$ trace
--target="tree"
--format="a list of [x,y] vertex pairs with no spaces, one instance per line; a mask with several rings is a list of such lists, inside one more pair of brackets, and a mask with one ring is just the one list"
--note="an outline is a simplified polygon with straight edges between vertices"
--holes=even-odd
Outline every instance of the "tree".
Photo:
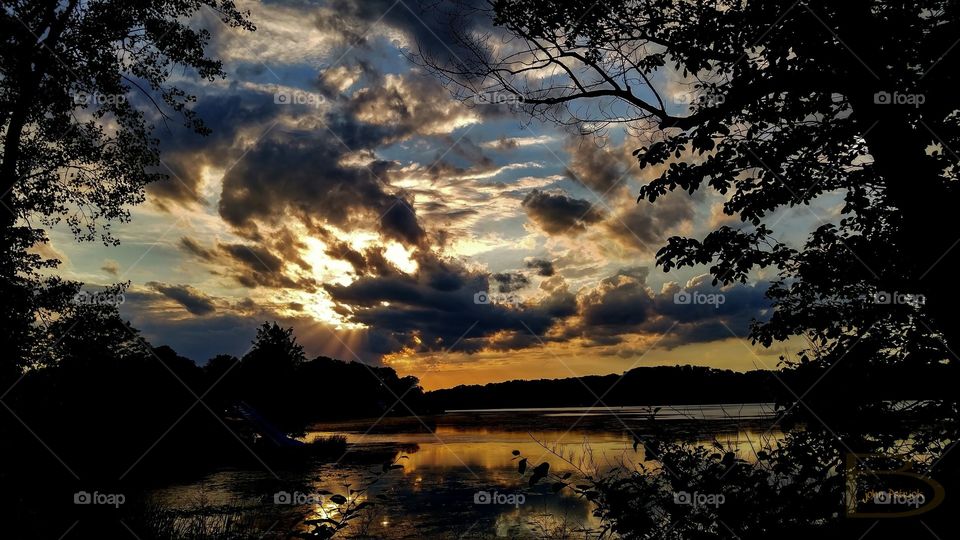
[[270,323],[264,322],[257,330],[251,351],[243,357],[244,363],[252,368],[254,366],[262,366],[277,370],[293,370],[300,366],[305,360],[304,348],[296,342],[292,327],[286,328],[279,326],[276,322]]
[[301,391],[301,382],[297,372],[306,360],[302,346],[297,343],[292,328],[284,328],[275,323],[264,322],[258,329],[251,350],[242,358],[238,374],[240,390],[240,398],[255,406],[269,418],[285,428],[294,430],[302,427],[307,413],[303,405],[307,397]]
[[104,0],[96,1],[18,0],[4,3],[0,16],[0,149],[0,292],[17,307],[3,312],[4,349],[17,351],[21,363],[27,337],[43,310],[57,310],[63,299],[45,303],[39,291],[57,286],[31,272],[40,266],[54,267],[58,262],[28,255],[26,249],[47,240],[44,231],[33,227],[36,222],[48,227],[64,221],[79,241],[100,238],[106,243],[116,242],[110,233],[110,222],[129,220],[129,206],[144,201],[146,184],[161,179],[154,121],[165,123],[176,116],[201,135],[208,131],[190,107],[196,98],[169,81],[174,69],[180,67],[208,81],[224,75],[220,61],[205,54],[211,33],[190,23],[188,19],[209,8],[227,25],[253,31],[254,27],[232,0],[144,1]]
[[[796,398],[790,410],[809,421],[806,431],[791,432],[774,453],[738,470],[757,478],[728,475],[727,453],[716,453],[716,460],[701,448],[672,447],[666,452],[658,441],[635,441],[657,456],[667,472],[658,476],[632,474],[620,485],[616,477],[591,482],[600,513],[629,537],[658,537],[655,527],[665,527],[678,537],[688,538],[683,514],[674,519],[656,511],[658,500],[670,503],[666,489],[685,489],[683,479],[696,478],[715,491],[722,485],[764,503],[740,515],[734,536],[745,538],[791,534],[792,520],[864,534],[856,520],[840,520],[837,504],[846,488],[825,472],[840,470],[848,452],[902,453],[916,469],[955,484],[957,466],[949,456],[958,428],[958,402],[881,404],[854,385],[819,381],[835,366],[834,380],[871,382],[877,364],[943,364],[956,378],[960,328],[951,320],[960,292],[946,284],[960,263],[952,214],[960,198],[956,180],[960,134],[954,89],[960,54],[953,50],[960,27],[960,8],[945,0],[912,2],[789,0],[621,0],[575,3],[552,0],[493,0],[473,11],[455,11],[450,22],[458,42],[444,59],[421,52],[416,58],[465,98],[511,103],[533,115],[590,131],[624,123],[640,137],[635,154],[641,167],[663,171],[639,191],[638,202],[654,203],[668,192],[712,189],[724,197],[723,213],[740,218],[738,226],[720,226],[702,238],[673,237],[657,254],[657,263],[665,269],[706,264],[716,283],[729,284],[755,278],[757,269],[772,268],[779,272],[769,291],[774,316],[752,326],[751,338],[765,345],[797,335],[807,336],[812,346],[798,358],[800,380],[811,380],[819,391]],[[821,221],[800,246],[780,242],[775,212],[806,205],[819,198],[840,200],[840,217]],[[711,512],[706,526],[692,528],[703,537],[727,531],[715,528],[721,513]],[[503,40],[474,23],[481,11],[503,30]],[[689,91],[681,96],[667,92],[669,78],[685,80]],[[946,503],[935,516],[945,524],[954,510]],[[814,493],[791,493],[792,486],[817,486]],[[775,475],[787,471],[791,482],[778,485]],[[916,526],[904,519],[898,527]]]
[[[453,18],[459,45],[446,61],[423,54],[418,58],[462,95],[506,94],[533,115],[583,127],[627,123],[641,134],[644,146],[635,152],[641,167],[663,167],[662,174],[640,190],[639,199],[654,202],[669,191],[712,189],[725,197],[723,213],[740,218],[741,226],[721,226],[700,239],[675,237],[656,256],[662,268],[708,264],[716,283],[745,282],[757,268],[774,267],[780,273],[769,294],[775,309],[771,321],[754,325],[752,337],[766,345],[799,333],[810,338],[819,357],[841,358],[856,344],[871,361],[908,357],[925,362],[955,362],[949,351],[960,348],[960,329],[951,320],[960,292],[944,285],[960,262],[960,250],[954,249],[952,209],[957,206],[956,167],[960,130],[954,86],[960,54],[950,52],[960,27],[960,11],[955,3],[933,0],[910,3],[891,3],[862,0],[846,2],[620,0],[598,3],[515,0],[495,0],[485,9],[511,38],[499,41],[471,29],[464,18]],[[843,196],[840,220],[824,220],[800,247],[779,242],[773,212],[831,196]],[[686,108],[663,91],[668,75],[689,80]]]

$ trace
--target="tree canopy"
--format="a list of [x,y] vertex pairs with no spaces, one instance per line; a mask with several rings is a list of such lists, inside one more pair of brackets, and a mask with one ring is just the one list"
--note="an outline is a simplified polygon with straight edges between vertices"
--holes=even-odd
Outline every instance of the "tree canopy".
[[232,0],[203,0],[132,2],[119,0],[69,1],[45,0],[4,2],[0,20],[0,210],[0,291],[9,307],[0,318],[5,333],[0,343],[21,366],[29,363],[30,342],[42,338],[49,325],[36,323],[67,308],[78,288],[61,280],[43,277],[37,272],[59,264],[27,251],[47,240],[45,229],[64,222],[78,240],[116,242],[110,231],[111,222],[129,220],[129,207],[145,200],[145,185],[166,177],[160,168],[156,129],[170,120],[182,121],[188,128],[205,135],[207,129],[191,108],[196,98],[174,77],[176,68],[203,81],[224,76],[220,61],[205,52],[212,35],[196,21],[201,12],[210,11],[229,26],[253,31],[254,27]]
[[[499,39],[468,26],[476,11],[463,11],[451,21],[460,43],[445,60],[422,55],[418,59],[463,96],[501,94],[535,116],[573,125],[589,131],[624,123],[638,139],[636,154],[640,166],[659,172],[638,194],[638,202],[654,202],[670,191],[713,190],[724,197],[722,213],[739,218],[740,224],[720,226],[701,238],[673,237],[656,255],[663,269],[706,264],[715,281],[725,284],[755,278],[757,270],[770,267],[779,272],[768,294],[775,308],[771,320],[753,325],[752,338],[766,345],[798,334],[809,338],[817,357],[839,359],[857,347],[857,356],[875,363],[908,358],[921,362],[953,362],[960,338],[951,314],[960,297],[945,283],[960,262],[951,215],[956,203],[957,96],[952,92],[960,56],[952,51],[959,29],[957,4],[940,0],[903,3],[867,1],[836,2],[619,0],[597,3],[515,0],[495,0],[482,8],[509,37]],[[819,224],[800,246],[786,244],[777,226],[785,208],[808,206],[817,198],[836,200],[840,216],[815,216]],[[678,80],[685,91],[679,95],[669,85]]]

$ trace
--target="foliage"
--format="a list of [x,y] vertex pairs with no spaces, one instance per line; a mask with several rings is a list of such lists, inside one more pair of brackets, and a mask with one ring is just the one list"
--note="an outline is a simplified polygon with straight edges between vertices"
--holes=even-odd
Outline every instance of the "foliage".
[[[370,490],[392,471],[404,468],[400,461],[409,457],[401,454],[393,460],[382,463],[379,468],[367,471],[362,484],[355,489],[351,489],[351,484],[343,485],[348,494],[336,494],[326,490],[317,493],[322,496],[326,496],[328,500],[336,505],[333,510],[324,510],[324,517],[306,520],[304,524],[310,527],[308,531],[297,533],[294,537],[301,538],[309,538],[328,539],[346,531],[353,521],[358,519],[372,507],[379,503],[375,500],[370,500]],[[378,494],[374,498],[378,500],[387,499],[386,495]]]
[[0,346],[10,354],[0,369],[0,382],[16,380],[21,370],[45,361],[45,349],[54,344],[46,320],[70,318],[70,302],[80,285],[37,273],[57,267],[57,259],[46,259],[29,250],[48,242],[45,229],[64,222],[79,241],[99,238],[106,243],[116,243],[110,232],[110,222],[129,220],[129,206],[144,201],[145,186],[166,176],[159,171],[158,142],[154,134],[156,125],[178,116],[191,129],[203,135],[208,131],[191,108],[196,98],[172,81],[174,69],[180,68],[206,81],[223,76],[220,61],[205,54],[211,35],[190,20],[204,10],[211,10],[228,26],[254,30],[253,26],[231,0],[151,1],[98,0],[94,1],[19,0],[5,3],[0,15],[0,205],[0,293],[9,307],[0,314]]
[[[486,14],[511,38],[498,48],[490,35],[471,31],[466,18],[453,25],[460,42],[452,61],[421,57],[421,61],[457,90],[471,95],[497,92],[513,97],[531,114],[588,129],[625,122],[638,137],[637,160],[655,176],[639,193],[639,201],[655,202],[670,191],[714,191],[722,197],[722,211],[741,223],[720,226],[702,238],[672,237],[656,258],[663,269],[707,264],[716,284],[756,279],[756,271],[771,268],[779,273],[768,294],[774,306],[773,317],[754,325],[751,338],[765,345],[801,334],[813,344],[809,355],[833,364],[856,347],[865,352],[859,357],[879,364],[907,359],[917,364],[954,363],[960,337],[952,318],[960,293],[944,285],[960,262],[960,253],[952,249],[952,210],[960,200],[955,180],[958,136],[957,95],[944,90],[953,86],[960,56],[947,54],[960,25],[956,3],[938,0],[904,3],[872,1],[847,2],[616,0],[599,5],[553,1],[495,0]],[[821,216],[811,208],[796,210],[821,222],[802,245],[787,244],[776,226],[788,209],[806,207],[818,200],[841,207],[839,217]],[[679,78],[688,98],[682,104],[660,81]],[[876,300],[908,297],[918,301]]]
[[145,185],[165,176],[154,171],[159,164],[155,124],[179,115],[187,126],[202,134],[208,131],[190,107],[197,98],[170,82],[174,70],[181,67],[204,81],[224,76],[220,61],[205,54],[211,36],[208,30],[191,25],[190,19],[208,8],[228,26],[255,29],[232,0],[208,0],[133,2],[114,0],[60,2],[51,0],[5,2],[0,18],[3,40],[0,57],[0,97],[4,105],[0,118],[3,128],[3,152],[0,168],[4,237],[16,219],[38,216],[45,226],[64,221],[79,239],[101,238],[111,242],[108,221],[128,219],[127,205],[143,202]]
[[[534,116],[592,131],[623,123],[637,138],[636,160],[654,176],[639,192],[638,202],[655,203],[671,191],[714,192],[729,220],[701,238],[673,237],[656,255],[661,268],[707,265],[716,285],[757,279],[761,271],[777,273],[767,294],[773,305],[772,318],[754,323],[750,337],[764,346],[799,335],[811,344],[796,360],[787,360],[788,377],[809,381],[802,393],[789,389],[781,421],[793,428],[781,447],[768,451],[758,465],[742,466],[728,453],[641,441],[669,474],[629,473],[593,478],[578,494],[598,501],[598,510],[616,532],[627,537],[765,537],[807,533],[811,528],[854,538],[852,522],[838,521],[841,490],[835,468],[844,452],[888,452],[910,439],[905,459],[917,466],[939,462],[936,472],[945,483],[955,482],[957,467],[949,455],[957,439],[957,399],[902,403],[881,402],[875,393],[876,374],[886,368],[942,367],[944,377],[955,379],[960,332],[952,318],[960,293],[946,284],[960,263],[960,251],[953,250],[953,211],[960,199],[955,175],[960,128],[954,84],[960,56],[948,54],[960,26],[958,5],[942,0],[903,3],[874,1],[847,2],[616,0],[599,4],[520,0],[494,0],[485,8],[460,13],[489,15],[507,37],[499,41],[454,16],[453,33],[460,39],[452,59],[419,58],[460,95],[503,94]],[[716,489],[719,477],[739,505],[729,516],[723,509],[699,515],[663,503],[672,489]],[[794,207],[820,222],[800,243],[785,241],[780,221]],[[669,77],[687,91],[682,104],[661,82]],[[839,207],[837,216],[818,216],[814,201]]]
[[[878,470],[897,470],[908,462],[917,475],[930,475],[944,457],[946,447],[935,448],[906,442],[919,426],[857,434],[839,433],[836,439],[816,430],[792,430],[779,439],[773,435],[759,447],[750,447],[746,454],[731,443],[714,442],[708,446],[676,442],[654,426],[653,435],[634,439],[633,454],[626,455],[611,469],[584,466],[545,447],[547,453],[569,465],[575,472],[554,473],[547,462],[531,465],[519,451],[513,451],[521,476],[532,470],[527,483],[550,482],[555,493],[566,492],[591,502],[601,525],[595,537],[679,540],[703,538],[760,539],[773,537],[808,538],[813,534],[856,539],[872,525],[870,521],[845,518],[845,497],[851,486],[847,468],[852,444],[859,453],[895,458],[892,464],[870,465]],[[949,512],[942,508],[919,517],[933,526],[950,521]],[[920,523],[904,519],[888,521],[883,530],[905,530]],[[876,489],[889,489],[890,482],[874,475]],[[924,484],[913,483],[911,489]]]

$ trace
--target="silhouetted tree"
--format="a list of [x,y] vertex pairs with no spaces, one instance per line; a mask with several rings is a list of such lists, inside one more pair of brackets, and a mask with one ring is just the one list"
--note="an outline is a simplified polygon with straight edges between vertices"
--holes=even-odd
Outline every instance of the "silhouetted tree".
[[[740,224],[720,226],[702,238],[673,237],[656,255],[663,269],[707,264],[716,284],[745,282],[767,267],[779,272],[768,293],[774,307],[771,319],[753,325],[751,338],[765,345],[801,334],[812,344],[796,361],[800,378],[816,382],[837,368],[811,395],[793,395],[791,412],[808,421],[806,435],[793,434],[769,464],[758,463],[759,481],[726,472],[734,466],[722,451],[717,460],[697,449],[671,448],[665,483],[675,490],[693,486],[744,490],[766,501],[762,487],[787,471],[791,482],[775,493],[781,499],[738,513],[711,512],[706,523],[688,529],[683,512],[657,513],[657,499],[666,492],[648,488],[660,479],[630,476],[623,491],[596,486],[618,505],[614,521],[638,520],[619,532],[642,538],[666,524],[677,538],[728,536],[717,519],[738,517],[734,534],[744,538],[805,531],[790,528],[792,515],[776,508],[809,510],[810,524],[834,523],[843,486],[825,473],[840,469],[848,452],[902,452],[918,468],[947,482],[957,482],[957,467],[948,450],[958,431],[956,398],[925,405],[924,424],[905,428],[897,419],[918,407],[878,402],[861,385],[870,384],[874,366],[944,364],[955,379],[960,329],[952,320],[960,292],[946,285],[960,264],[960,250],[955,249],[953,214],[960,197],[956,181],[960,135],[955,88],[960,58],[953,50],[960,27],[960,8],[955,2],[932,0],[909,3],[857,0],[847,2],[626,0],[576,3],[547,0],[493,0],[452,14],[451,31],[458,41],[443,59],[421,53],[420,60],[467,99],[511,100],[530,114],[590,131],[623,123],[639,137],[635,154],[642,169],[655,169],[656,177],[640,189],[639,201],[655,202],[670,191],[713,190],[724,197],[723,213],[739,218]],[[801,247],[780,242],[775,213],[817,200],[835,200],[840,208],[840,217],[820,221]],[[803,507],[773,504],[796,500],[792,487],[801,481],[818,485]],[[478,14],[490,16],[508,38],[494,39],[471,22]],[[678,78],[688,91],[679,96],[664,81]],[[936,515],[943,523],[952,512],[942,507]],[[636,509],[647,509],[652,515],[632,516]],[[653,440],[647,450],[662,448]]]
[[0,349],[14,353],[13,360],[22,366],[36,319],[45,310],[57,310],[64,299],[50,299],[50,289],[56,289],[59,283],[30,274],[26,271],[58,263],[27,255],[27,248],[46,241],[45,232],[27,223],[51,226],[64,221],[79,241],[101,238],[106,243],[116,242],[110,234],[110,222],[129,219],[128,206],[144,201],[144,185],[162,178],[152,117],[164,122],[177,116],[199,134],[208,131],[190,107],[196,98],[169,80],[175,68],[183,68],[208,81],[223,76],[220,62],[205,53],[211,34],[188,20],[207,7],[231,27],[254,28],[232,0],[218,0],[129,2],[121,0],[78,1],[20,0],[4,3],[0,15],[0,211],[0,295],[12,308],[0,311]]
[[[657,256],[662,268],[706,264],[717,283],[746,281],[754,269],[773,267],[781,273],[769,293],[775,307],[773,318],[754,327],[753,338],[765,344],[802,333],[814,343],[819,356],[842,357],[859,339],[873,361],[908,357],[921,362],[955,361],[947,349],[960,349],[960,329],[951,321],[960,292],[945,286],[960,263],[960,250],[953,249],[953,210],[958,202],[955,147],[960,140],[955,83],[960,54],[950,53],[960,26],[957,4],[941,0],[904,3],[869,1],[846,2],[618,0],[599,3],[517,0],[494,0],[481,9],[517,40],[501,41],[471,30],[468,18],[478,13],[466,10],[452,25],[460,42],[447,59],[420,58],[463,95],[515,97],[530,114],[590,129],[626,122],[642,136],[636,155],[642,167],[663,171],[640,191],[640,199],[654,201],[673,189],[694,192],[708,187],[725,196],[723,213],[740,218],[741,226],[721,226],[701,239],[673,237]],[[822,223],[799,249],[779,242],[773,212],[830,196],[843,197],[840,220]],[[664,89],[669,76],[687,80],[686,107]],[[925,299],[925,303],[892,300],[886,295]]]

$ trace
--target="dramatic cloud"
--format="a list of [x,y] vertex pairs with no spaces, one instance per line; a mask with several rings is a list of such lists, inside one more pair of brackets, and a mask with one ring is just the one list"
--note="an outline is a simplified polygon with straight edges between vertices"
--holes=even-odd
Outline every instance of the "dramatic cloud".
[[711,285],[709,276],[698,276],[683,287],[670,282],[657,294],[647,284],[648,272],[647,268],[626,268],[601,281],[597,286],[583,290],[578,296],[579,316],[577,322],[565,329],[566,337],[583,337],[598,345],[610,345],[620,343],[630,334],[665,334],[658,338],[661,346],[672,347],[684,344],[713,341],[747,336],[751,320],[765,320],[769,315],[769,302],[765,297],[765,288],[758,286],[736,285],[720,288]]
[[551,261],[543,259],[538,259],[534,258],[526,261],[526,268],[535,269],[538,276],[549,277],[554,275],[555,271],[553,264]]
[[502,273],[496,273],[491,275],[491,278],[497,283],[499,292],[506,293],[510,293],[523,288],[530,283],[529,278],[524,274],[517,272],[504,272]]
[[602,221],[605,216],[602,210],[598,209],[587,201],[570,197],[563,193],[548,192],[534,189],[523,199],[522,204],[530,218],[547,233],[553,235],[576,235],[586,230],[588,225]]
[[451,99],[447,91],[433,79],[418,71],[414,71],[408,76],[388,75],[372,77],[367,88],[361,89],[354,93],[347,102],[344,111],[359,121],[371,125],[388,126],[397,138],[413,133],[424,135],[439,135],[448,133],[455,129],[478,121],[478,116],[458,101]]
[[622,147],[611,148],[598,146],[596,142],[589,138],[574,138],[569,141],[566,147],[570,161],[566,173],[573,180],[592,190],[597,196],[608,197],[619,194],[625,187],[624,182],[631,171],[638,169],[636,162]]
[[693,199],[684,192],[670,193],[658,199],[656,203],[629,201],[610,216],[604,224],[603,230],[622,247],[648,253],[655,253],[665,242],[669,232],[693,219],[694,215]]
[[348,285],[325,285],[325,289],[338,304],[342,314],[350,320],[390,334],[391,338],[413,350],[441,350],[456,344],[458,351],[470,352],[489,347],[506,346],[502,340],[508,336],[514,336],[511,347],[521,343],[530,346],[553,326],[555,320],[572,315],[575,310],[575,297],[566,290],[557,290],[536,302],[520,305],[501,304],[497,297],[481,294],[491,289],[488,275],[470,271],[455,261],[442,259],[428,253],[420,253],[415,256],[419,270],[413,275],[404,274],[376,277],[363,277]]
[[180,241],[180,247],[183,251],[209,263],[214,263],[215,272],[233,278],[241,285],[248,288],[264,287],[269,288],[283,288],[307,291],[315,291],[318,287],[316,280],[309,276],[291,277],[284,260],[263,246],[250,244],[219,243],[212,248],[204,248],[192,239],[184,237]]
[[216,311],[215,305],[210,297],[188,285],[171,285],[155,282],[148,282],[146,285],[183,306],[186,310],[192,314],[200,316],[207,315]]
[[[459,28],[431,3],[356,0],[245,2],[259,28],[255,33],[226,32],[211,13],[203,21],[214,33],[211,51],[224,59],[227,82],[179,81],[198,98],[194,109],[212,131],[209,136],[194,135],[175,123],[158,130],[163,171],[171,178],[148,187],[148,204],[137,210],[118,253],[75,250],[71,239],[53,237],[64,254],[47,245],[34,248],[59,255],[81,280],[92,276],[130,279],[133,284],[122,312],[152,341],[200,360],[221,352],[244,354],[259,322],[272,319],[294,327],[310,353],[375,362],[406,357],[411,368],[451,347],[473,360],[511,350],[510,359],[553,353],[542,348],[568,349],[605,371],[605,355],[627,355],[655,339],[662,349],[746,335],[750,320],[770,316],[762,287],[748,284],[716,289],[689,268],[667,274],[652,269],[656,252],[672,234],[700,236],[717,221],[718,200],[671,192],[654,203],[636,201],[638,187],[663,171],[655,167],[641,170],[630,152],[639,140],[611,129],[608,141],[574,136],[553,125],[515,116],[508,106],[459,101],[408,58],[418,50],[441,61],[457,54],[451,32],[499,32],[478,16]],[[723,294],[723,304],[681,303],[673,297],[684,292],[698,299]],[[464,2],[481,9],[485,1]],[[176,278],[156,271],[169,268]]]

